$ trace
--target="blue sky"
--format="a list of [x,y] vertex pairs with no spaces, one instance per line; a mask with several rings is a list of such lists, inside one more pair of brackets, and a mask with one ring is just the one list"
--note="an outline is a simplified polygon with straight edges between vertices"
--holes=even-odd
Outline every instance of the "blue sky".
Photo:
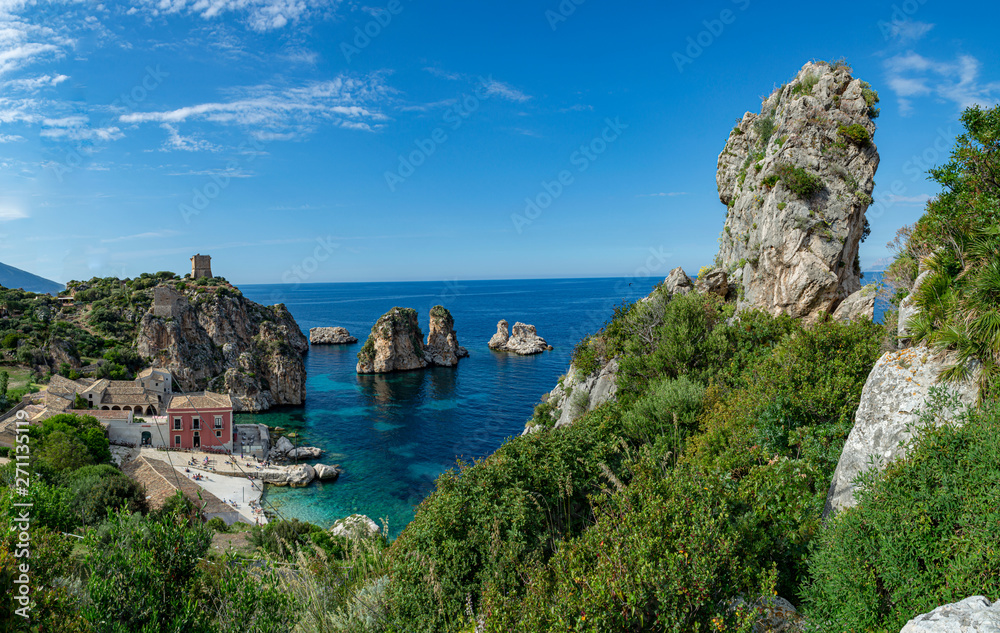
[[686,3],[555,0],[484,2],[285,0],[143,0],[128,4],[0,0],[0,261],[60,281],[165,270],[186,272],[194,252],[212,254],[214,272],[238,283],[663,275],[679,264],[692,272],[713,258],[725,214],[714,184],[717,157],[735,120],[809,60],[845,58],[882,96],[876,141],[881,155],[869,240],[861,246],[864,267],[876,265],[897,228],[916,219],[935,186],[924,178],[926,167],[945,161],[965,106],[996,104],[1000,95],[996,3],[899,2],[769,3],[753,0]]

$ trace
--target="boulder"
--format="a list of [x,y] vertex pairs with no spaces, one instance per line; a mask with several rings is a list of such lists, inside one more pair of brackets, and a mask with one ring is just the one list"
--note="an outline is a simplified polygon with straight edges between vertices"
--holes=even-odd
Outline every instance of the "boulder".
[[267,483],[278,486],[304,487],[313,481],[316,476],[316,472],[310,465],[301,465],[277,467],[272,467],[261,470],[258,474],[261,480]]
[[430,357],[432,363],[439,366],[456,366],[459,358],[468,357],[468,352],[465,348],[458,345],[457,335],[454,329],[454,320],[449,311],[442,306],[438,305],[433,307],[430,312],[429,331],[425,351]]
[[[955,353],[937,354],[924,346],[885,353],[877,362],[867,378],[855,418],[855,423],[844,446],[828,492],[824,516],[856,504],[853,481],[858,474],[868,469],[869,461],[874,458],[875,467],[881,469],[888,462],[905,454],[908,442],[916,433],[921,411],[927,408],[933,390],[947,389],[955,394],[960,405],[973,405],[978,399],[978,381],[974,379],[968,382],[943,384],[938,377],[943,369],[957,363]],[[945,407],[940,416],[940,421],[957,420],[964,406]]]
[[350,538],[371,538],[378,537],[381,533],[379,526],[370,518],[364,515],[355,514],[339,520],[330,528],[330,533],[334,536],[342,536]]
[[700,293],[713,294],[725,299],[729,291],[728,275],[724,270],[718,269],[713,269],[699,275],[695,283],[695,287]]
[[323,450],[315,447],[304,446],[300,447],[296,447],[286,452],[286,459],[291,460],[314,459],[319,457],[323,454]]
[[518,322],[513,326],[510,336],[506,336],[507,321],[501,320],[498,324],[498,332],[491,339],[489,343],[490,349],[524,355],[536,354],[553,348],[542,338],[538,336],[535,326]]
[[1000,600],[992,603],[983,596],[974,596],[955,603],[947,604],[912,619],[903,627],[900,633],[1000,633]]
[[759,598],[751,605],[741,596],[727,602],[728,610],[733,611],[739,609],[762,608],[763,614],[752,624],[752,633],[798,633],[805,630],[805,622],[803,618],[789,601],[779,596],[775,596],[767,598]]
[[509,326],[507,321],[502,319],[497,323],[497,332],[493,335],[488,343],[488,347],[493,350],[502,350],[510,338],[509,331]]
[[747,112],[733,129],[718,160],[717,181],[720,200],[727,206],[727,218],[720,239],[719,266],[740,279],[740,309],[760,308],[773,314],[783,313],[812,322],[822,313],[832,314],[840,302],[861,288],[857,249],[865,227],[865,213],[870,203],[879,156],[871,138],[877,127],[872,119],[875,95],[865,83],[853,77],[849,67],[813,61],[803,66],[792,80],[774,91],[762,103],[760,114]]
[[874,310],[877,291],[875,284],[869,284],[845,298],[838,306],[832,315],[834,319],[843,322],[853,322],[862,319],[872,320],[874,315]]
[[670,271],[663,283],[663,287],[670,295],[679,294],[686,294],[694,288],[694,284],[690,278],[680,266]]
[[343,470],[337,465],[332,466],[318,463],[313,466],[317,479],[322,481],[335,480],[339,477]]
[[351,344],[359,342],[357,338],[349,334],[348,330],[342,327],[316,327],[309,330],[309,340],[311,345],[332,345]]
[[294,446],[287,437],[281,436],[275,443],[269,454],[270,457],[275,458],[283,457],[293,450]]

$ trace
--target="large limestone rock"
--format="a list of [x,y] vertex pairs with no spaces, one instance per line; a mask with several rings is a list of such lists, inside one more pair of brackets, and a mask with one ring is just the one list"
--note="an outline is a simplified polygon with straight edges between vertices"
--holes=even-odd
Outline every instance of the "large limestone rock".
[[[617,390],[616,379],[618,368],[617,359],[612,359],[589,375],[584,375],[571,364],[566,376],[546,397],[546,402],[551,402],[555,408],[553,415],[555,419],[554,427],[558,428],[570,425],[579,417],[605,403],[615,399]],[[534,432],[541,427],[528,426],[523,434]]]
[[274,466],[258,471],[257,476],[263,481],[270,484],[278,486],[305,487],[316,478],[316,472],[313,467],[306,464],[301,465],[287,466]]
[[337,465],[329,465],[318,463],[313,467],[316,474],[316,478],[321,481],[327,481],[336,480],[342,472],[342,469]]
[[424,352],[423,337],[417,318],[417,312],[410,308],[395,307],[377,320],[366,343],[358,354],[357,373],[361,374],[374,373],[384,373],[424,368],[429,364]]
[[498,331],[489,341],[488,346],[495,351],[509,352],[521,355],[528,355],[537,354],[548,350],[552,350],[552,346],[548,345],[546,341],[538,335],[534,325],[516,322],[508,336],[507,331],[507,324],[506,320],[500,320],[497,327]]
[[869,284],[845,298],[838,306],[832,316],[836,320],[844,322],[852,322],[864,319],[872,320],[874,315],[874,310],[877,293],[877,287],[873,284]]
[[449,311],[442,306],[438,305],[433,307],[430,312],[429,332],[425,349],[430,356],[433,364],[440,366],[456,366],[459,358],[468,357],[468,352],[465,348],[458,345],[457,335],[454,329],[454,320]]
[[449,311],[439,305],[431,309],[429,335],[425,346],[416,311],[410,308],[395,307],[380,318],[372,328],[370,336],[358,354],[357,373],[366,374],[413,370],[435,365],[442,366],[456,366],[459,358],[468,356],[467,350],[458,345],[453,319]]
[[670,295],[679,294],[686,294],[694,288],[694,284],[690,278],[680,266],[670,271],[664,282],[664,288]]
[[157,287],[172,298],[168,311],[150,309],[140,320],[135,350],[142,356],[153,359],[154,366],[169,370],[183,391],[211,390],[230,394],[235,411],[262,411],[276,405],[302,405],[306,396],[306,373],[303,358],[309,344],[285,305],[264,306],[244,298],[238,290],[219,285],[200,293],[193,289],[176,290],[174,285]]
[[717,261],[742,284],[740,307],[759,307],[774,314],[783,313],[813,321],[822,312],[833,313],[841,301],[861,288],[857,255],[880,156],[870,139],[876,128],[871,118],[874,93],[845,67],[834,68],[823,62],[807,63],[791,82],[774,91],[763,103],[760,114],[746,113],[731,133],[718,161],[717,182],[721,201],[729,207]]
[[[973,405],[978,397],[978,381],[974,379],[966,383],[942,383],[939,378],[942,369],[957,362],[954,354],[939,355],[924,346],[885,353],[871,371],[864,386],[854,425],[844,446],[828,493],[824,516],[856,504],[853,481],[858,474],[868,469],[870,459],[874,458],[876,467],[880,469],[888,462],[905,454],[906,444],[918,430],[919,412],[927,408],[932,388],[945,388],[954,392],[962,405]],[[964,406],[942,411],[942,420],[956,420]]]
[[900,633],[1000,633],[1000,600],[993,603],[983,596],[974,596],[958,602],[941,606],[928,613],[915,617],[904,626]]
[[351,344],[359,342],[357,338],[349,334],[348,330],[342,327],[316,327],[310,329],[309,334],[310,345],[332,345]]
[[376,538],[381,534],[381,530],[375,521],[364,515],[356,514],[337,521],[330,529],[330,533],[334,536],[341,536],[349,538],[363,539],[368,538]]
[[294,446],[287,437],[281,436],[275,443],[268,456],[273,459],[278,458],[284,458],[290,451],[294,450]]
[[713,269],[699,275],[695,283],[695,288],[700,292],[704,294],[714,294],[725,299],[729,293],[730,287],[728,279],[728,275],[724,270],[718,269]]
[[323,450],[316,447],[303,446],[291,449],[286,454],[286,459],[291,460],[314,459],[319,457],[323,454]]

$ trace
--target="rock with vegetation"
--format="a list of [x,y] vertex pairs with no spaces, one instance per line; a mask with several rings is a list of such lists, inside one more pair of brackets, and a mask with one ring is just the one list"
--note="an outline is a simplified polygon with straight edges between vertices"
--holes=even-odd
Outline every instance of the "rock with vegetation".
[[171,372],[179,387],[186,392],[208,389],[230,394],[235,411],[262,411],[277,405],[302,405],[306,396],[306,372],[302,355],[308,350],[308,343],[291,314],[283,304],[264,306],[249,300],[231,286],[193,286],[186,283],[168,282],[150,309],[142,316],[136,339],[136,349],[140,355],[151,359],[155,365]]
[[357,374],[367,374],[414,370],[436,365],[443,366],[455,366],[458,359],[468,355],[467,351],[458,345],[451,313],[441,306],[436,306],[431,310],[429,335],[425,346],[415,309],[395,307],[377,320],[366,342],[358,353]]
[[730,286],[727,274],[725,270],[715,268],[700,272],[695,283],[695,288],[700,292],[713,294],[721,298],[726,299],[730,292]]
[[[572,362],[567,373],[545,398],[544,404],[550,411],[549,415],[555,428],[567,426],[584,414],[615,398],[617,390],[616,379],[619,364],[615,358],[587,373],[582,372]],[[542,425],[530,424],[525,428],[525,434],[541,429]]]
[[449,311],[442,306],[438,305],[433,307],[430,312],[429,331],[425,348],[426,353],[430,355],[431,361],[436,366],[453,366],[457,365],[459,358],[468,357],[468,351],[457,343],[457,335],[454,329],[454,320]]
[[873,467],[881,470],[889,462],[906,454],[909,441],[918,431],[921,412],[950,393],[950,400],[942,404],[939,422],[958,420],[964,408],[976,404],[979,392],[978,384],[975,380],[945,385],[939,376],[944,368],[955,363],[955,354],[939,354],[926,347],[916,347],[886,353],[878,360],[865,383],[853,426],[840,456],[828,493],[824,516],[856,505],[854,478]]
[[878,97],[868,84],[851,76],[851,69],[840,63],[808,62],[789,83],[777,89],[763,101],[760,114],[746,113],[733,129],[718,160],[717,183],[721,201],[728,207],[717,263],[740,284],[740,308],[757,307],[814,321],[821,312],[832,313],[845,298],[860,289],[859,244],[869,233],[865,213],[870,203],[879,156],[872,140]]
[[507,323],[504,319],[498,322],[497,333],[489,340],[488,347],[495,351],[509,352],[521,355],[531,355],[554,349],[541,337],[537,335],[536,326],[519,322],[515,323],[509,335],[507,329]]
[[904,626],[900,633],[1000,633],[1000,600],[992,603],[985,596],[973,596],[956,603],[947,604],[936,608],[932,611],[913,618]]
[[316,327],[309,330],[309,340],[311,345],[334,345],[351,344],[359,342],[357,338],[349,334],[348,330],[342,327]]

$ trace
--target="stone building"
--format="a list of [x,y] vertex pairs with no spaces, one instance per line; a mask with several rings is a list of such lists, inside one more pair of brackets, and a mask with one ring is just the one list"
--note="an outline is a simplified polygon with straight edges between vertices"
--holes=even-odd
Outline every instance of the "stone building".
[[191,275],[192,279],[198,279],[203,277],[208,278],[212,278],[213,276],[211,269],[211,256],[197,254],[191,258],[192,267],[192,271]]

